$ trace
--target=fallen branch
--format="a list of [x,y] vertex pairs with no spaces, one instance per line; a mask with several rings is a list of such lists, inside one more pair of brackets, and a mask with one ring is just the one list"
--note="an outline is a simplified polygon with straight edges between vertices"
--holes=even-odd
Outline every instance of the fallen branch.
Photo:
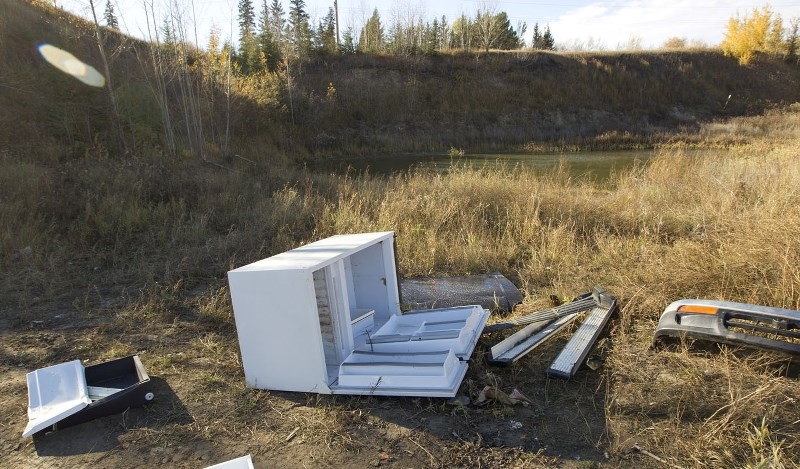
[[292,440],[296,435],[300,429],[300,427],[297,427],[286,437],[285,442],[288,442]]
[[418,447],[428,454],[431,459],[437,462],[440,462],[438,458],[435,456],[433,454],[420,444],[414,440],[409,436],[408,439]]
[[228,171],[233,172],[238,172],[236,173],[240,172],[234,169],[215,162],[207,159],[202,160],[209,164]]
[[679,469],[684,469],[680,466],[677,466],[658,456],[642,448],[638,445],[633,445],[632,448],[645,455],[661,463],[674,468]]

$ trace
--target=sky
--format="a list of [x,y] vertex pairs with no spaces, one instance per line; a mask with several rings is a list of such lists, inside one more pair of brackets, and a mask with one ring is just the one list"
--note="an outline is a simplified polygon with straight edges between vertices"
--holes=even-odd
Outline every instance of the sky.
[[[522,0],[442,0],[431,2],[416,0],[338,0],[340,22],[342,31],[349,26],[358,31],[376,7],[384,25],[391,24],[394,17],[407,18],[410,13],[428,20],[446,15],[449,23],[463,13],[472,16],[482,7],[507,13],[514,27],[524,21],[529,27],[525,38],[529,40],[535,23],[549,26],[557,44],[598,44],[607,49],[616,49],[631,43],[631,39],[645,47],[659,47],[667,38],[678,37],[701,41],[708,45],[717,45],[721,42],[728,19],[738,14],[747,15],[755,8],[761,8],[768,3],[742,0],[625,0],[595,1],[569,0],[562,2],[555,0],[528,1]],[[211,28],[215,26],[221,30],[223,39],[231,37],[236,43],[238,0],[145,0],[154,4],[159,23],[168,10],[167,5],[176,2],[184,9],[184,18],[194,18],[200,47],[205,46]],[[111,0],[123,31],[133,36],[147,38],[147,24],[142,0]],[[786,26],[790,19],[800,17],[800,0],[778,0],[769,3],[773,11],[781,15]],[[333,0],[306,0],[306,8],[314,25],[333,5]],[[55,0],[60,7],[87,18],[91,16],[87,0]],[[95,0],[98,16],[102,15],[106,0]],[[264,0],[253,0],[258,16]],[[282,0],[284,11],[288,10],[288,0]],[[194,15],[191,7],[193,1]]]

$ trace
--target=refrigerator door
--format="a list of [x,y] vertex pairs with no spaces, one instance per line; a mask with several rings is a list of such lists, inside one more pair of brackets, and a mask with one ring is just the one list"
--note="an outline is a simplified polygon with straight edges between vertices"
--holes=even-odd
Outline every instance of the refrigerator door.
[[467,361],[470,357],[490,313],[479,306],[464,307],[419,311],[394,316],[345,359],[339,368],[338,380],[330,389],[336,394],[389,395],[404,396],[451,397],[455,395],[467,369]]
[[73,415],[86,407],[91,403],[83,365],[79,360],[72,361],[36,370],[27,374],[27,383],[29,398],[28,415],[29,421],[23,433],[23,437],[27,437],[56,423],[69,416]]

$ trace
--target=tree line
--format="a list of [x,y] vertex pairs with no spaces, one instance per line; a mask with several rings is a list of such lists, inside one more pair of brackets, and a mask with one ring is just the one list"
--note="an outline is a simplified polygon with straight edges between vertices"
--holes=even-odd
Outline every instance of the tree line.
[[[430,54],[446,51],[514,50],[528,47],[541,50],[555,50],[555,40],[548,25],[541,29],[538,23],[534,24],[531,44],[526,44],[524,37],[528,26],[524,21],[513,27],[506,11],[496,12],[490,9],[479,9],[473,17],[463,14],[450,23],[445,15],[428,21],[413,13],[404,18],[394,18],[390,23],[382,19],[378,10],[374,10],[361,29],[357,31],[351,26],[340,32],[337,27],[338,18],[333,7],[314,26],[307,12],[304,0],[289,0],[287,11],[280,0],[262,0],[257,11],[254,0],[238,0],[238,49],[227,43],[222,45],[223,50],[230,51],[239,71],[247,75],[261,70],[276,71],[284,59],[323,55],[346,54],[376,54],[399,55]],[[174,18],[167,16],[159,29],[163,44],[173,45],[177,37]],[[107,27],[118,30],[118,23],[111,1],[106,0],[104,19]],[[220,47],[219,31],[211,31],[209,47]]]
[[[428,20],[413,14],[386,23],[376,8],[359,31],[349,27],[340,32],[337,27],[337,14],[333,7],[314,26],[310,19],[303,0],[289,0],[287,12],[279,0],[262,1],[258,15],[253,0],[238,0],[239,47],[234,52],[234,58],[243,73],[250,73],[259,69],[276,70],[283,59],[319,55],[350,54],[377,54],[400,55],[429,54],[452,50],[509,50],[527,47],[523,38],[528,26],[523,22],[513,27],[505,11],[478,10],[474,16],[463,14],[450,23],[445,16]],[[555,42],[548,25],[542,31],[536,23],[531,48],[554,50]]]

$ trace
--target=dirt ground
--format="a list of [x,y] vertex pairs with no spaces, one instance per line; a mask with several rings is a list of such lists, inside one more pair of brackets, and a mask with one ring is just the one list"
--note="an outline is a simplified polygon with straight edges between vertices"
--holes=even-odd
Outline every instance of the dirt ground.
[[[532,405],[458,405],[441,398],[334,396],[253,390],[245,387],[232,317],[210,320],[190,305],[204,304],[221,290],[203,285],[176,291],[168,302],[161,291],[161,309],[124,299],[129,296],[113,291],[84,295],[82,308],[75,299],[35,305],[24,318],[7,310],[0,323],[0,396],[0,467],[163,467],[202,468],[251,453],[255,467],[580,467],[642,466],[650,463],[639,454],[610,454],[604,409],[607,383],[603,370],[582,369],[571,381],[546,378],[545,369],[567,340],[566,333],[508,368],[486,365],[487,345],[500,340],[498,333],[483,336],[470,362],[470,368],[458,394],[474,400],[484,385],[494,385],[507,393],[516,388],[532,401]],[[27,395],[25,373],[38,368],[79,358],[91,364],[137,352],[154,383],[156,398],[151,405],[28,439],[21,436],[26,423]],[[602,345],[610,346],[610,337]]]

